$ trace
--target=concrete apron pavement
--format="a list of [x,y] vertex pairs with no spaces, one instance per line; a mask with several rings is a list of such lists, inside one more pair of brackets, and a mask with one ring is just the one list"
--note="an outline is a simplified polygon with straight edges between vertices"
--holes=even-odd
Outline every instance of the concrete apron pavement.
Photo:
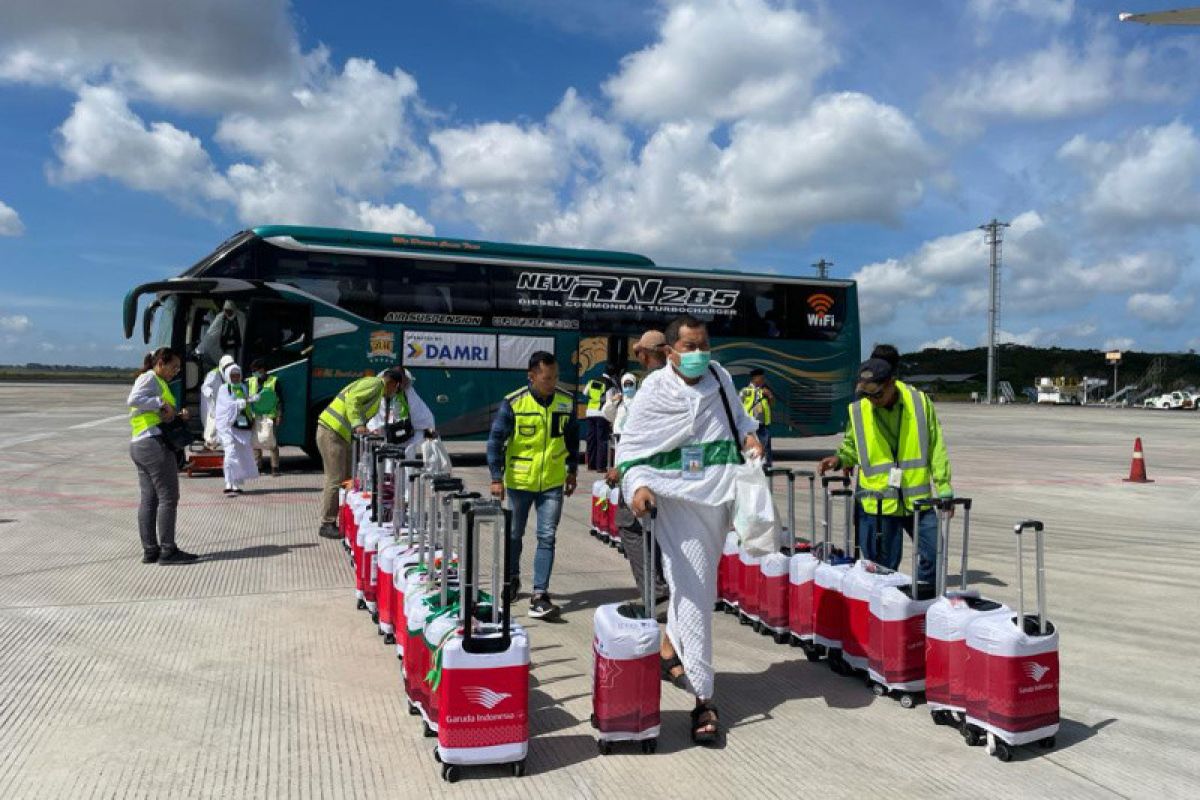
[[[137,487],[120,412],[123,388],[73,386],[68,399],[44,386],[0,386],[0,617],[0,797],[426,797],[614,797],[853,796],[1186,797],[1200,790],[1195,754],[1200,745],[1200,689],[1192,677],[1200,652],[1200,627],[1194,624],[1200,481],[1196,476],[1200,414],[1048,408],[940,407],[960,494],[973,496],[971,577],[986,594],[1016,604],[1013,521],[1030,515],[1045,520],[1050,615],[1062,631],[1062,728],[1055,751],[1025,748],[1007,765],[965,745],[951,729],[934,727],[924,706],[908,711],[726,617],[715,620],[718,705],[728,736],[719,750],[690,746],[687,696],[665,685],[659,754],[598,755],[589,724],[591,615],[595,605],[634,595],[625,560],[586,535],[587,491],[568,501],[561,528],[552,590],[565,611],[561,624],[521,620],[530,630],[534,656],[529,776],[515,780],[499,769],[472,770],[455,786],[443,784],[418,722],[406,713],[396,662],[353,601],[352,576],[339,544],[316,538],[314,519],[320,475],[294,471],[259,481],[240,499],[222,497],[220,478],[183,478],[179,542],[207,558],[186,568],[140,564],[135,522]],[[1135,435],[1143,436],[1152,485],[1123,484]],[[805,453],[832,449],[832,439],[787,442]],[[470,466],[461,473],[477,489],[486,483],[485,469]],[[528,576],[534,541],[528,532],[524,570]]]

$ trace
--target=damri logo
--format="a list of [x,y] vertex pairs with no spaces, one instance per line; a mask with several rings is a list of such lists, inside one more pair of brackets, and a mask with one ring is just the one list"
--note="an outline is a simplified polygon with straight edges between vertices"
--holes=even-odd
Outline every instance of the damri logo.
[[468,686],[463,689],[464,694],[468,700],[481,706],[490,711],[497,707],[502,702],[513,695],[510,693],[502,693],[496,692],[486,687],[478,686]]
[[836,327],[837,322],[834,314],[830,313],[835,303],[834,299],[829,294],[818,293],[808,296],[807,303],[813,312],[807,315],[809,325],[813,327]]
[[1050,670],[1050,667],[1034,661],[1030,661],[1023,664],[1023,672],[1035,682],[1040,682]]

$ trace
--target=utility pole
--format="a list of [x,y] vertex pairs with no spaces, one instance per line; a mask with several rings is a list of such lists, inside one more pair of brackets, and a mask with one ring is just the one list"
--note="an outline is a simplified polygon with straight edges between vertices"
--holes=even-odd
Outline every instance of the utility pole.
[[991,404],[995,403],[997,370],[997,329],[999,321],[1000,301],[1000,264],[1003,229],[1009,227],[1009,223],[1004,223],[994,219],[985,225],[978,227],[987,234],[985,241],[990,247],[989,301],[988,324],[987,396],[986,403]]
[[828,261],[822,257],[820,260],[812,265],[817,271],[819,278],[824,279],[828,278],[828,268],[833,266],[835,262]]

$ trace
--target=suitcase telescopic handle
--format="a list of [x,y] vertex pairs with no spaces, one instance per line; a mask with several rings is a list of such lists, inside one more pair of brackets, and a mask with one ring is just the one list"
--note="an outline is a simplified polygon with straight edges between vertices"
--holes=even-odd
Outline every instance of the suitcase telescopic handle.
[[1035,558],[1038,624],[1039,635],[1045,636],[1047,631],[1046,614],[1044,556],[1043,538],[1044,534],[1044,524],[1038,520],[1028,519],[1014,524],[1013,530],[1018,542],[1017,554],[1018,560],[1018,627],[1024,633],[1024,593],[1023,568],[1024,560],[1023,549],[1024,531],[1031,530],[1035,533]]
[[806,470],[799,470],[795,473],[799,476],[807,478],[809,483],[809,492],[810,498],[809,502],[810,516],[810,541],[814,547],[816,546],[817,534],[817,524],[816,495],[815,488],[816,476],[815,472]]
[[[468,585],[462,586],[460,604],[463,617],[463,650],[469,653],[493,653],[507,650],[511,642],[511,581],[508,565],[511,512],[492,500],[471,502],[466,514],[466,534],[464,543],[463,572]],[[493,587],[492,607],[495,620],[496,602],[503,604],[500,616],[501,635],[498,639],[491,637],[481,638],[474,635],[477,591],[479,528],[490,519],[493,533]],[[503,587],[498,587],[498,573],[503,575]]]
[[656,594],[655,565],[657,510],[657,506],[653,503],[648,506],[647,511],[646,521],[643,525],[643,556],[644,560],[643,577],[643,607],[644,619],[655,619]]
[[937,534],[935,545],[934,579],[933,583],[935,593],[937,589],[937,577],[939,565],[944,559],[946,547],[946,534],[943,516],[940,512],[949,505],[940,499],[927,497],[918,499],[913,502],[913,530],[911,580],[911,597],[915,602],[918,598],[920,546],[920,530],[919,526],[921,512],[927,510],[933,510],[937,516]]
[[400,461],[401,466],[412,469],[418,469],[422,467],[424,463],[422,459],[418,458],[414,458],[410,459],[404,459]]
[[[956,497],[942,500],[945,509],[952,509],[957,506],[963,508],[962,521],[962,537],[960,561],[960,590],[964,592],[969,588],[969,578],[970,520],[972,505],[972,499],[967,497]],[[945,594],[947,588],[948,550],[950,536],[949,531],[952,521],[947,519],[946,551],[943,557],[939,558],[939,568],[937,572],[939,579],[938,594]]]
[[840,483],[843,487],[848,487],[850,483],[849,478],[843,475],[826,475],[821,477],[822,487],[826,489],[833,483]]
[[774,493],[774,478],[781,475],[785,477],[787,482],[788,520],[787,531],[791,541],[783,536],[782,526],[780,525],[778,545],[782,553],[789,554],[795,552],[795,512],[794,489],[796,477],[795,473],[792,469],[785,467],[771,467],[764,470],[769,479],[772,497]]
[[[839,497],[843,499],[844,531],[843,541],[845,558],[853,558],[852,525],[853,504],[854,492],[848,488],[841,488],[829,492],[830,497]],[[845,485],[850,485],[847,479]]]

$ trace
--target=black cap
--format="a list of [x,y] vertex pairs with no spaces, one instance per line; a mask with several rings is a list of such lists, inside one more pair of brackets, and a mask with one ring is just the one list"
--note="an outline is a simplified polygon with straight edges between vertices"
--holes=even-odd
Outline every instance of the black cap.
[[405,375],[405,371],[403,367],[395,366],[397,367],[391,367],[384,371],[381,376],[384,380],[389,380],[398,384],[402,384],[406,376]]
[[752,369],[749,373],[749,377],[765,376],[765,369],[757,367]]
[[858,373],[856,391],[860,395],[876,395],[882,388],[884,383],[894,375],[890,363],[880,358],[870,358],[860,365]]

